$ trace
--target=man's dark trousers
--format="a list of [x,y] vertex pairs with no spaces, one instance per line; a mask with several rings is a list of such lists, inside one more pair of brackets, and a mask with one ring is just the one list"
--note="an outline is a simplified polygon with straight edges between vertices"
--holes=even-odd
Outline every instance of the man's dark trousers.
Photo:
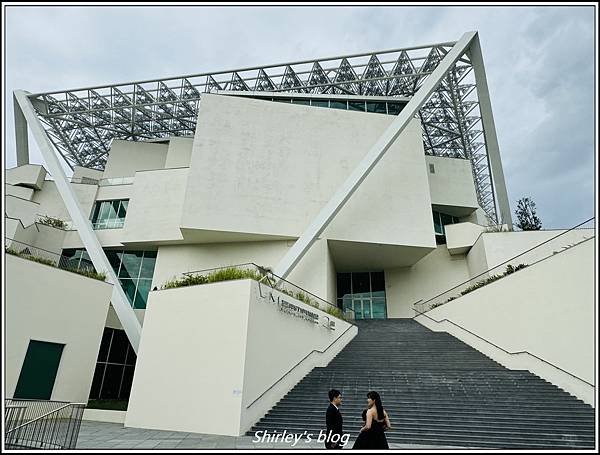
[[[326,416],[327,438],[325,442],[325,447],[328,449],[337,449],[341,448],[340,444],[343,431],[342,429],[343,425],[343,421],[342,416],[339,410],[331,402],[328,407],[326,412]],[[339,436],[333,439],[337,442],[329,442],[334,434]]]

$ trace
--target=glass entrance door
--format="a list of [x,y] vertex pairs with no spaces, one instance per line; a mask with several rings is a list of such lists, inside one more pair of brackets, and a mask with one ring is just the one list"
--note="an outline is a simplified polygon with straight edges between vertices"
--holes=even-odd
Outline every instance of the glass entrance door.
[[338,306],[344,310],[353,310],[355,319],[384,319],[387,317],[385,293],[384,272],[350,272],[350,273],[337,273],[337,284]]

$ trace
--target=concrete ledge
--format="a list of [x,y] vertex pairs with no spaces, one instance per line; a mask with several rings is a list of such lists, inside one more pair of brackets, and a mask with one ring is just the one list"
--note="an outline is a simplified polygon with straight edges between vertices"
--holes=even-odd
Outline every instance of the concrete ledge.
[[107,410],[99,409],[85,409],[83,415],[82,419],[85,420],[124,424],[126,415],[126,411]]

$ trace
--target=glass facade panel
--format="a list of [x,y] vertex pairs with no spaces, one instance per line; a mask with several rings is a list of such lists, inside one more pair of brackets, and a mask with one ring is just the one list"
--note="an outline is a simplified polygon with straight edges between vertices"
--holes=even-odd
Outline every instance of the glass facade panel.
[[292,99],[292,103],[295,104],[306,105],[310,105],[310,100],[308,99]]
[[156,260],[156,252],[149,251],[145,251],[143,256],[141,268],[139,278],[152,278]]
[[94,229],[106,229],[119,228],[123,227],[125,219],[128,204],[128,200],[112,200],[108,201],[98,201],[96,202],[92,211],[91,221]]
[[354,310],[354,315],[356,319],[374,318],[387,318],[385,291],[385,279],[384,272],[354,272],[350,273],[337,273],[337,298],[338,306],[345,310],[349,309]]
[[367,101],[366,104],[367,108],[367,112],[381,113],[385,114],[387,113],[386,104],[385,102],[371,102]]
[[137,280],[127,279],[120,278],[119,280],[124,291],[130,303],[134,302],[135,293],[137,284]]
[[152,279],[139,279],[138,281],[137,290],[136,294],[133,309],[145,309],[148,296],[150,291]]
[[119,277],[125,278],[129,278],[138,279],[142,263],[143,251],[131,251],[129,252],[124,252],[122,257],[122,261],[119,274]]
[[397,115],[401,112],[404,105],[401,103],[388,102],[387,104],[388,108],[388,114],[391,115]]
[[107,357],[99,357],[96,364],[95,372],[89,397],[91,399],[128,399],[130,393],[132,380],[135,367],[136,356],[128,340],[124,331],[105,327],[103,336],[103,340],[107,339],[111,341]]
[[317,99],[313,99],[311,100],[311,104],[312,106],[321,107],[329,107],[329,100],[323,99],[315,100]]
[[347,110],[348,108],[347,103],[346,101],[336,100],[331,100],[330,102],[330,106],[331,108]]
[[365,112],[366,110],[364,101],[349,101],[348,105],[348,109],[354,111],[360,111]]

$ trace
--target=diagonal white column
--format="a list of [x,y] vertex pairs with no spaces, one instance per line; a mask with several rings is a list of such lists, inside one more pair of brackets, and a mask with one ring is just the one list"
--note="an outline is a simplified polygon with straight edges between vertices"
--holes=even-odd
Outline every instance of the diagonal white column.
[[52,144],[38,118],[26,92],[22,90],[15,90],[14,95],[19,105],[27,123],[47,165],[50,173],[54,179],[58,190],[64,202],[68,212],[97,271],[107,273],[108,281],[113,284],[113,292],[111,298],[111,302],[133,348],[137,355],[141,331],[141,326],[100,243],[93,230],[91,223],[84,214],[59,161]]
[[477,36],[477,32],[466,32],[445,56],[404,108],[369,151],[343,184],[339,188],[275,268],[274,273],[282,278],[286,278],[323,231],[345,204],[405,128],[429,97],[449,70],[467,50],[473,40]]
[[497,221],[503,224],[508,224],[510,230],[512,227],[512,219],[501,159],[499,149],[494,120],[492,112],[491,103],[479,37],[476,36],[468,52],[475,76],[477,93],[479,102],[479,106],[484,136],[486,144],[488,165],[490,172],[490,180],[492,191],[492,196],[499,211],[500,217]]

